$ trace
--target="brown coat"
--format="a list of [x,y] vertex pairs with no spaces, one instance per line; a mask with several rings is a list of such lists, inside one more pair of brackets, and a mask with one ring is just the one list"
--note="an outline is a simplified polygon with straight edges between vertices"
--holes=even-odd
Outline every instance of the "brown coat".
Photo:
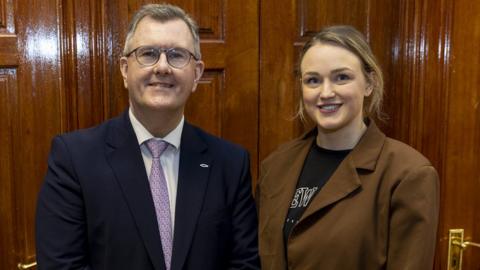
[[[339,166],[327,183],[312,200],[299,221],[293,228],[288,240],[288,269],[306,270],[310,269],[319,270],[352,269],[423,270],[432,269],[435,248],[439,206],[439,183],[437,173],[428,160],[415,150],[407,145],[387,137],[371,122],[367,130],[357,145]],[[257,192],[257,200],[259,215],[259,246],[263,270],[281,270],[287,268],[283,236],[283,226],[305,158],[316,136],[316,132],[311,132],[282,146],[263,162]]]

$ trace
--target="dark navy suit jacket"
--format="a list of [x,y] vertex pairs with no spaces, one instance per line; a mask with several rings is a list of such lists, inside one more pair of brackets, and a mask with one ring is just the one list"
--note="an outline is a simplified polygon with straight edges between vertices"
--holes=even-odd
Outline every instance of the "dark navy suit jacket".
[[[90,269],[161,270],[165,268],[156,217],[145,168],[138,143],[126,111],[120,116],[95,127],[58,136],[53,139],[46,177],[39,194],[36,217],[36,237],[38,269]],[[251,192],[251,180],[248,153],[240,147],[210,135],[185,122],[181,139],[180,157],[171,270],[188,269],[259,269],[257,230],[257,215]]]

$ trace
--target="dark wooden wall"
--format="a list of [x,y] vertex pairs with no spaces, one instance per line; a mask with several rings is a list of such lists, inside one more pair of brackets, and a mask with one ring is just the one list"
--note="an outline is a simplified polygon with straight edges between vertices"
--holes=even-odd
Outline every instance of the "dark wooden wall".
[[[289,1],[267,0],[228,1],[224,0],[177,0],[170,2],[182,6],[199,22],[206,70],[198,90],[190,99],[186,112],[187,119],[213,133],[243,145],[251,152],[252,172],[256,179],[260,162],[280,144],[298,135],[307,128],[292,118],[296,109],[299,88],[296,72],[299,51],[304,42],[323,26],[334,24],[352,24],[366,34],[385,71],[386,93],[384,109],[390,120],[380,125],[387,134],[412,145],[428,157],[441,174],[442,207],[435,269],[446,269],[448,228],[465,228],[467,240],[480,241],[479,212],[480,168],[480,64],[480,2],[468,0],[293,0]],[[0,269],[15,269],[18,263],[29,263],[35,260],[33,227],[36,196],[46,169],[46,161],[51,139],[55,134],[94,125],[118,114],[126,108],[128,102],[118,65],[129,19],[134,11],[142,4],[156,1],[126,0],[88,0],[84,1],[62,0],[0,0]],[[480,251],[466,249],[463,269],[480,269]]]

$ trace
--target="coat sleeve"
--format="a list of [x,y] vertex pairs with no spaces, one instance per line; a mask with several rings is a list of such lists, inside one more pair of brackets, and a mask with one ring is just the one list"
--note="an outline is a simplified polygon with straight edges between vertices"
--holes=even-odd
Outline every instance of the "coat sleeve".
[[90,269],[87,265],[87,238],[85,212],[81,189],[81,187],[76,176],[68,148],[61,136],[53,139],[51,150],[48,161],[48,167],[44,182],[40,190],[38,197],[36,215],[36,242],[37,260],[38,264],[37,269],[55,269],[59,270],[66,269]]
[[389,229],[388,251],[387,264],[387,270],[395,270],[408,269],[417,270],[432,269],[435,249],[439,210],[439,183],[438,174],[432,166],[423,166],[409,172],[404,179],[401,179],[393,191],[390,207],[391,209]]
[[263,178],[264,178],[265,170],[265,166],[263,162],[262,161],[260,168],[260,172],[254,192],[255,196],[255,201],[258,214],[258,215],[260,219],[260,200],[261,191],[260,188],[260,184]]
[[260,269],[260,261],[258,253],[258,222],[257,213],[254,200],[252,193],[252,189],[250,169],[248,154],[245,151],[242,167],[239,185],[236,194],[235,203],[233,207],[232,217],[233,233],[233,241],[234,245],[232,251],[232,257],[229,269]]

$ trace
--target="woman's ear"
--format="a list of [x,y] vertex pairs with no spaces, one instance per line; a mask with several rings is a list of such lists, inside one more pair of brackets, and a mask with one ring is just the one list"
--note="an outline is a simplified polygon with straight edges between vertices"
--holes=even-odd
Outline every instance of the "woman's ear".
[[372,71],[373,72],[368,73],[367,80],[367,85],[365,93],[364,97],[365,96],[367,97],[371,95],[374,89],[377,82],[376,75],[376,73]]

